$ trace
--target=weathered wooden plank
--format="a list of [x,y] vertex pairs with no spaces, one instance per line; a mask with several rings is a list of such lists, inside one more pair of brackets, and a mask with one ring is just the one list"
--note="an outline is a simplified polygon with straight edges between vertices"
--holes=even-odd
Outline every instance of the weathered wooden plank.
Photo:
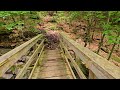
[[65,53],[68,57],[72,63],[78,74],[81,79],[86,79],[85,75],[83,73],[80,69],[79,67],[74,60],[67,49],[63,44],[61,40],[60,41],[60,42],[65,51]]
[[[56,65],[51,65],[47,67],[43,65],[42,67],[42,71],[43,69],[47,69],[47,71],[51,71],[60,70],[65,70],[67,68],[62,65],[58,65],[54,66]],[[49,67],[50,67],[50,68],[49,69]]]
[[56,61],[48,61],[43,65],[44,67],[57,66],[64,65],[64,62],[63,61],[59,61],[55,60]]
[[101,79],[114,79],[114,77],[110,75],[108,75],[110,74],[105,71],[99,66],[94,63],[89,66],[90,71],[91,69],[94,74],[95,74],[96,78]]
[[12,50],[0,57],[0,76],[1,78],[3,74],[14,64],[17,60],[21,58],[21,56],[26,54],[29,49],[40,39],[42,38],[42,35],[39,35],[35,37],[21,45]]
[[57,77],[63,76],[67,76],[68,74],[67,75],[66,70],[61,70],[63,69],[59,70],[51,71],[47,71],[47,68],[46,68],[40,72],[39,77],[42,78],[54,77],[58,76]]
[[[83,63],[87,64],[87,62],[91,61],[92,63],[90,66],[88,62],[88,66],[89,66],[88,68],[95,74],[100,73],[98,72],[102,73],[100,74],[101,76],[97,75],[96,75],[98,79],[99,78],[103,78],[101,77],[104,76],[106,77],[104,78],[111,78],[120,79],[120,68],[115,65],[112,63],[108,61],[106,61],[108,60],[104,58],[97,54],[92,51],[91,51],[88,49],[79,44],[73,40],[69,38],[68,37],[65,33],[61,32],[60,34],[61,38],[63,41],[64,42],[70,47],[73,49],[76,54],[83,62]],[[92,65],[93,64],[95,65]]]
[[[32,79],[34,75],[33,75],[37,66],[38,66],[38,61],[41,60],[41,57],[43,52],[44,46],[42,48],[40,52],[40,54],[37,60],[36,61],[34,66],[33,69],[32,69],[31,74],[30,74],[28,79]],[[36,75],[35,75],[36,76]],[[36,78],[37,78],[37,77]],[[35,79],[35,78],[34,79]]]
[[15,79],[22,79],[23,76],[27,70],[27,69],[30,65],[34,59],[35,58],[39,57],[38,56],[38,53],[43,45],[44,40],[43,40],[38,47],[30,58],[27,62],[22,69],[18,74]]
[[64,75],[66,76],[61,75],[63,76],[59,76],[49,77],[44,78],[46,79],[72,79],[71,75]]

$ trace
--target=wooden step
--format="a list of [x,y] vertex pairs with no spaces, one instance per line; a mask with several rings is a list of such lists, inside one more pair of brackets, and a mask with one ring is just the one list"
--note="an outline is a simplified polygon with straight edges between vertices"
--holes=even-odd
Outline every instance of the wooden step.
[[64,66],[64,62],[56,61],[47,61],[43,66],[43,67],[47,67],[50,66],[48,67],[53,66],[60,66],[58,65]]

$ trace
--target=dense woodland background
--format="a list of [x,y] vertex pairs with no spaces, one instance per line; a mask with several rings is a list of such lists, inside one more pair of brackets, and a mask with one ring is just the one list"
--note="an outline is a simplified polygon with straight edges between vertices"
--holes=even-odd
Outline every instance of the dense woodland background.
[[68,33],[69,36],[77,42],[93,51],[98,54],[104,57],[109,60],[110,60],[118,66],[120,66],[120,40],[120,11],[0,11],[0,55],[2,55],[12,49],[31,39],[33,37],[37,35],[38,34],[42,33],[43,30],[53,30],[63,31],[67,33]]

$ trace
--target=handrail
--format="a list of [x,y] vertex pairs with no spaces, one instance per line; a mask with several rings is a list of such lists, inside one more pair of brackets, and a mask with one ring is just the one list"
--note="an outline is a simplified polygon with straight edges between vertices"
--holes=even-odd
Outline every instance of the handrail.
[[21,56],[25,54],[35,43],[43,37],[43,35],[41,34],[39,35],[38,35],[30,40],[26,42],[12,50],[5,54],[0,57],[0,78],[13,64],[14,66],[14,64],[17,60],[21,58]]
[[42,41],[38,47],[35,51],[27,62],[22,69],[18,74],[15,79],[22,79],[22,78],[27,71],[27,69],[34,60],[37,56],[38,58],[38,53],[39,53],[43,45],[44,41],[43,39]]
[[104,58],[90,50],[84,47],[73,40],[69,38],[67,34],[63,32],[60,32],[60,37],[64,43],[64,44],[68,45],[71,49],[73,49],[76,55],[81,59],[88,69],[92,71],[98,79],[120,79],[120,68],[115,65],[111,62],[107,61],[108,60]]
[[85,75],[83,73],[77,64],[74,60],[65,46],[64,46],[62,41],[60,39],[60,42],[65,51],[65,55],[69,57],[67,58],[69,58],[71,62],[78,74],[81,79],[86,79]]
[[39,67],[41,63],[39,63],[43,60],[42,56],[44,53],[43,54],[44,50],[44,44],[40,52],[38,59],[37,59],[33,68],[28,78],[29,79],[36,79],[38,74],[39,73],[35,73],[37,67]]

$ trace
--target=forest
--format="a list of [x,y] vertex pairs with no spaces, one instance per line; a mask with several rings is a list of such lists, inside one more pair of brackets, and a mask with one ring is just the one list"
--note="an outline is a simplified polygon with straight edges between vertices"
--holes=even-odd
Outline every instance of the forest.
[[39,34],[43,33],[44,30],[48,30],[54,31],[65,32],[74,40],[78,43],[91,50],[101,56],[105,58],[109,61],[113,62],[115,65],[120,67],[120,11],[0,11],[0,56],[15,48]]

